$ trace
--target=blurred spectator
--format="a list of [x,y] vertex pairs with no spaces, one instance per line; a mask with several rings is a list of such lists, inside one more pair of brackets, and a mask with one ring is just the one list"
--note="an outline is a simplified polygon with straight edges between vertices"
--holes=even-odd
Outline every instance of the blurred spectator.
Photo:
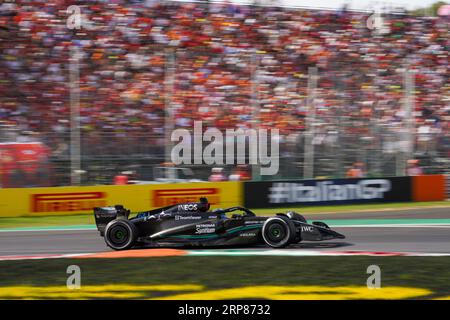
[[422,169],[419,165],[419,161],[416,159],[412,159],[407,161],[407,175],[410,176],[416,176],[424,174]]
[[[414,116],[419,148],[428,151],[437,145],[436,140],[450,136],[449,79],[449,17],[414,17],[406,15],[385,15],[389,33],[375,35],[366,27],[367,13],[347,11],[305,10],[274,7],[252,7],[226,3],[200,3],[145,1],[77,1],[83,15],[82,29],[73,31],[67,27],[67,7],[73,2],[62,0],[44,2],[40,1],[16,0],[13,5],[3,6],[0,16],[0,120],[6,120],[20,130],[39,132],[56,155],[67,155],[67,140],[70,124],[69,64],[72,46],[80,48],[80,87],[81,129],[86,151],[96,154],[104,150],[117,150],[118,154],[152,152],[157,149],[146,148],[143,152],[141,146],[164,147],[166,97],[170,96],[176,127],[191,128],[194,120],[203,120],[207,126],[220,128],[250,127],[255,120],[265,129],[277,128],[285,136],[304,131],[307,111],[307,95],[308,67],[317,65],[319,72],[316,107],[318,129],[328,128],[314,138],[314,143],[321,146],[331,145],[336,136],[366,137],[372,135],[374,126],[397,137],[405,116],[403,109],[403,71],[410,67],[415,73],[415,105]],[[166,70],[169,51],[175,59],[175,76],[172,93],[166,92]],[[258,112],[254,112],[253,95],[257,79]],[[390,150],[398,150],[400,144],[389,141]]]
[[128,176],[124,174],[119,174],[121,175],[116,175],[114,178],[114,185],[124,185],[128,184]]
[[208,180],[211,182],[215,182],[226,181],[227,179],[225,175],[223,173],[223,168],[212,168],[211,173]]
[[132,170],[127,170],[129,171],[123,171],[119,174],[114,177],[114,184],[117,185],[135,184],[138,180],[138,176],[136,171]]
[[251,180],[251,174],[249,173],[249,169],[247,165],[239,165],[232,171],[234,172],[230,175],[229,176],[229,181],[242,181]]
[[360,162],[355,162],[352,166],[352,167],[347,170],[346,175],[347,178],[360,178],[365,177],[364,166],[364,164]]

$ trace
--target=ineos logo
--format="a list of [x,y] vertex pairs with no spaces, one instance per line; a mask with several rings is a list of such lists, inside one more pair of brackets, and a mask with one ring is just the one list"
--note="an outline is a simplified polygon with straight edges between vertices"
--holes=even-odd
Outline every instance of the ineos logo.
[[181,211],[195,211],[199,210],[197,208],[197,204],[186,204],[182,205],[178,205],[178,210]]

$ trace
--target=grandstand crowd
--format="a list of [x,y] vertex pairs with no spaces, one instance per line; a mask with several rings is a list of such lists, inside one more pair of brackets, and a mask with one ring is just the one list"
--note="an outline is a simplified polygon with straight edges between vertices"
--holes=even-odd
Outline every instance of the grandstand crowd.
[[[56,137],[63,136],[70,130],[70,75],[71,47],[78,47],[80,54],[80,92],[82,133],[96,141],[102,131],[117,135],[147,135],[151,144],[163,144],[165,108],[168,98],[173,108],[176,127],[192,127],[194,120],[204,120],[204,126],[223,128],[250,127],[255,119],[261,128],[278,128],[283,136],[306,130],[308,67],[317,67],[319,76],[315,104],[317,111],[317,133],[341,130],[346,134],[371,135],[374,123],[382,132],[400,132],[404,126],[404,70],[409,69],[415,72],[415,126],[418,144],[427,142],[431,135],[450,151],[449,17],[416,17],[398,14],[384,15],[387,30],[378,34],[366,26],[369,13],[342,10],[334,11],[245,6],[226,3],[189,3],[181,2],[107,0],[72,1],[17,0],[1,5],[0,27],[0,120],[16,126],[19,130],[35,132],[49,139],[55,153],[61,148]],[[79,4],[82,16],[81,29],[69,28],[67,7]],[[168,59],[171,54],[174,60],[174,85],[167,84]]]

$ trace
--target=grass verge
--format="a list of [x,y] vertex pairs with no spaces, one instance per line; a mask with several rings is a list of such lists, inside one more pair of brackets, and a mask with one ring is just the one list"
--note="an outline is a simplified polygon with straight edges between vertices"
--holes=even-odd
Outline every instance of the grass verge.
[[9,228],[32,227],[62,226],[79,225],[86,225],[95,224],[95,220],[92,214],[86,214],[82,215],[53,216],[24,217],[6,217],[0,218],[0,228]]
[[[415,298],[426,299],[450,297],[450,257],[281,257],[178,257],[122,259],[62,259],[15,261],[0,261],[0,299],[19,298],[161,298],[181,299],[236,298],[314,299]],[[366,288],[367,268],[371,265],[378,265],[381,270],[381,291],[371,290]],[[69,265],[78,265],[81,270],[81,290],[70,290],[66,288],[67,275],[66,270]]]
[[[437,201],[433,202],[411,202],[389,203],[365,204],[346,205],[324,206],[315,206],[293,207],[289,209],[300,211],[305,214],[335,213],[361,212],[383,210],[400,210],[421,208],[446,207],[450,207],[450,201]],[[288,208],[272,208],[270,209],[258,209],[252,210],[258,214],[273,214],[277,213],[281,211],[286,211]]]

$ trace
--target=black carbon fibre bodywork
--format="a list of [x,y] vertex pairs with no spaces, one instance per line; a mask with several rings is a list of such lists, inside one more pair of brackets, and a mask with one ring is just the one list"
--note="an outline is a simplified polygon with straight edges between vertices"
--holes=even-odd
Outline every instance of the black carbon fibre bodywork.
[[[122,206],[94,208],[94,214],[98,230],[110,247],[118,250],[138,246],[248,246],[265,243],[273,246],[266,236],[275,238],[285,236],[286,240],[283,246],[304,240],[311,241],[319,241],[345,237],[329,228],[326,224],[319,222],[307,223],[305,219],[296,213],[280,213],[273,217],[256,216],[251,210],[241,207],[234,207],[209,211],[209,204],[204,202],[179,204],[139,213],[134,217],[128,219],[130,212]],[[111,225],[121,225],[122,233],[129,234],[132,239],[132,243],[120,246],[111,245],[110,233]],[[270,219],[272,235],[263,229],[268,225]],[[240,210],[241,214],[234,214],[229,218],[224,214]],[[118,220],[122,222],[113,222]]]

